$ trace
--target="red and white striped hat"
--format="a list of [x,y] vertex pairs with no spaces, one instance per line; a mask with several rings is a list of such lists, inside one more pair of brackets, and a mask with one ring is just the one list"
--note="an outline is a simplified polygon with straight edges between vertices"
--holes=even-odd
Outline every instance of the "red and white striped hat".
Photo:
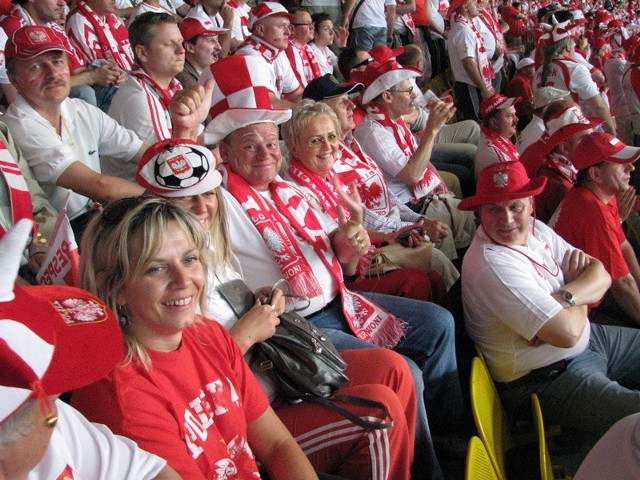
[[64,286],[46,286],[14,287],[20,260],[33,225],[32,221],[23,218],[0,241],[0,365],[0,424],[30,399],[38,399],[43,407],[49,404],[47,397],[76,389],[98,380],[110,372],[124,356],[124,342],[119,325],[114,315],[100,299],[81,289]]
[[291,116],[291,109],[272,109],[270,94],[275,93],[271,90],[268,64],[261,56],[232,55],[211,65],[210,70],[215,82],[210,113],[212,120],[206,127],[204,132],[206,144],[216,144],[233,131],[252,124],[270,122],[278,125],[287,121]]
[[556,23],[552,25],[542,23],[539,25],[542,29],[544,33],[538,38],[538,45],[541,46],[550,45],[570,36],[571,36],[571,30],[575,28],[577,25],[568,19],[567,21],[560,23]]
[[271,16],[285,16],[291,21],[295,20],[295,15],[291,14],[283,5],[278,2],[274,2],[266,1],[268,2],[263,2],[256,5],[250,10],[248,21],[248,29],[251,31],[256,22],[264,18]]
[[403,81],[423,75],[423,72],[411,67],[404,67],[394,60],[389,60],[382,63],[372,63],[368,65],[364,71],[354,71],[351,75],[352,81],[364,84],[365,88],[362,95],[362,104],[366,105],[383,92]]
[[615,136],[605,132],[592,132],[584,137],[576,149],[574,157],[572,161],[575,167],[579,171],[588,168],[603,161],[621,164],[626,164],[635,162],[640,156],[640,148],[628,146]]
[[228,31],[228,29],[216,27],[211,21],[203,22],[202,19],[195,17],[185,17],[180,23],[179,28],[183,38],[183,41],[186,42],[197,36],[217,36]]
[[515,97],[511,98],[499,94],[495,94],[483,100],[480,105],[480,116],[484,118],[492,113],[497,110],[505,109],[518,103],[523,99],[520,97]]

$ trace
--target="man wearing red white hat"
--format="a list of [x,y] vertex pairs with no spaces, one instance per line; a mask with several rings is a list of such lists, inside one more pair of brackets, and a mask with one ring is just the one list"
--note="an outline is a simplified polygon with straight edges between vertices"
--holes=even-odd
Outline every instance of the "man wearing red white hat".
[[219,40],[221,47],[220,57],[224,58],[229,55],[231,47],[231,31],[235,18],[235,10],[228,4],[228,0],[197,0],[192,8],[186,14],[185,18],[194,18],[198,19],[208,27],[221,31]]
[[481,170],[492,163],[504,161],[516,161],[520,158],[516,148],[510,139],[516,134],[518,119],[514,105],[521,101],[521,97],[510,98],[496,94],[484,100],[480,106],[480,114],[482,118],[481,135],[475,160],[475,167],[476,177]]
[[545,178],[530,180],[520,162],[500,162],[485,168],[478,177],[477,194],[460,202],[459,208],[476,211],[481,224],[464,258],[462,269],[462,293],[467,331],[484,356],[503,403],[509,412],[530,412],[531,393],[537,393],[548,421],[599,437],[621,418],[640,410],[640,330],[590,323],[586,306],[599,300],[610,286],[610,277],[600,261],[573,247],[543,223],[533,218],[533,199],[545,186]]
[[[272,102],[275,106],[286,107],[301,100],[303,89],[296,77],[284,51],[288,48],[291,31],[291,23],[296,17],[288,12],[279,2],[261,2],[251,9],[248,24],[251,35],[241,47],[237,50],[235,54],[259,56],[266,62],[264,67],[269,73],[271,80]],[[281,102],[282,95],[286,95],[288,101]]]
[[180,29],[183,39],[183,44],[185,51],[185,58],[184,69],[176,77],[184,87],[186,87],[197,84],[200,75],[213,63],[218,61],[221,48],[220,44],[218,40],[220,34],[226,31],[212,26],[207,27],[199,18],[185,18],[180,23]]
[[545,130],[539,140],[535,142],[524,151],[520,159],[529,174],[533,177],[547,177],[547,183],[543,192],[535,198],[536,214],[539,219],[545,223],[549,221],[566,194],[573,186],[576,180],[577,170],[572,162],[576,149],[582,138],[592,132],[594,128],[603,123],[602,119],[594,117],[588,118],[583,116],[579,106],[567,99],[560,101],[549,107],[545,115]]
[[[550,223],[553,229],[567,241],[601,261],[613,280],[610,290],[613,301],[635,326],[640,326],[640,267],[635,253],[622,228],[621,223],[629,213],[629,206],[634,210],[640,209],[640,202],[636,200],[635,191],[629,184],[630,175],[634,168],[633,164],[640,156],[640,149],[626,146],[622,141],[606,133],[594,132],[583,138],[576,150],[573,162],[578,172],[576,186],[568,191],[564,199]],[[621,193],[631,205],[623,207],[618,203]],[[603,313],[610,311],[606,300],[603,305]]]
[[432,106],[425,131],[418,144],[401,116],[413,113],[413,103],[416,98],[411,80],[423,73],[415,69],[401,66],[393,59],[380,64],[376,63],[369,64],[364,72],[353,72],[350,78],[365,85],[361,102],[366,106],[367,114],[353,134],[365,151],[369,153],[378,166],[383,170],[390,189],[399,199],[413,210],[425,216],[427,232],[433,242],[441,242],[439,247],[450,260],[458,258],[457,250],[468,246],[475,230],[474,218],[468,214],[459,215],[455,207],[458,201],[449,191],[438,171],[431,162],[431,155],[437,134],[454,112],[455,106],[439,101]]
[[78,411],[56,398],[62,393],[79,388],[97,380],[111,371],[122,357],[124,342],[115,316],[98,298],[80,289],[60,286],[14,287],[20,254],[32,228],[31,221],[23,220],[0,241],[2,272],[0,276],[0,358],[2,362],[0,375],[0,477],[10,479],[67,479],[82,478],[107,479],[177,479],[181,477],[160,458],[143,451],[131,440],[115,435],[104,426],[91,424]]

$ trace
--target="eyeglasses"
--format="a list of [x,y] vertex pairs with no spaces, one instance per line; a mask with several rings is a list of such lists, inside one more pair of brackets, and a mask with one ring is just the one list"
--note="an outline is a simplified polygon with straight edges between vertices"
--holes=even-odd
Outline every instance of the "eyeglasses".
[[376,60],[372,57],[370,57],[356,64],[351,67],[352,69],[356,69],[367,65],[374,62]]
[[311,138],[308,142],[309,146],[313,148],[320,148],[323,143],[325,142],[330,145],[333,145],[339,142],[339,138],[336,132],[332,132],[326,136],[315,136]]
[[413,92],[413,87],[410,87],[410,88],[402,90],[396,89],[391,89],[387,90],[388,92],[393,93],[408,93]]

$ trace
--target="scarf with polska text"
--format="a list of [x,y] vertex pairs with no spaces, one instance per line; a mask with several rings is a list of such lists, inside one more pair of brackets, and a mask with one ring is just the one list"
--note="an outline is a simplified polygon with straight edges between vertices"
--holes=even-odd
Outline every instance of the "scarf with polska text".
[[497,132],[494,131],[487,128],[483,125],[481,128],[481,132],[489,139],[491,147],[498,151],[498,157],[506,157],[508,158],[502,161],[517,161],[520,159],[520,155],[515,145],[510,140],[505,138]]
[[263,238],[267,247],[273,252],[274,260],[279,264],[282,274],[291,286],[294,293],[314,297],[322,294],[322,288],[318,283],[312,267],[304,256],[298,242],[298,236],[311,246],[339,285],[343,312],[353,334],[360,339],[378,346],[392,348],[399,342],[406,330],[405,322],[392,315],[364,297],[348,290],[345,286],[341,267],[329,243],[329,235],[324,229],[318,213],[314,210],[300,191],[277,176],[268,186],[274,204],[267,200],[241,177],[230,170],[227,164],[218,167],[223,177],[223,184],[239,203]]
[[[12,218],[11,217],[12,224],[8,225],[6,230],[0,223],[0,238],[4,236],[7,230],[23,218],[33,220],[33,213],[31,197],[25,180],[19,167],[4,142],[0,141],[0,172],[4,179],[8,189]],[[38,227],[34,222],[34,233]]]
[[[393,134],[397,144],[406,156],[409,157],[414,154],[418,147],[414,136],[401,118],[394,122],[389,116],[386,111],[374,102],[371,102],[367,107],[367,113],[378,123]],[[422,179],[411,187],[415,202],[419,201],[424,197],[441,193],[447,193],[448,189],[431,167],[428,165],[423,175]]]
[[101,20],[93,10],[86,4],[84,0],[79,0],[76,6],[76,10],[82,14],[92,26],[104,58],[108,61],[115,63],[123,70],[130,71],[134,62],[133,54],[129,42],[127,29],[121,21],[113,14],[108,14],[104,16],[104,20]]

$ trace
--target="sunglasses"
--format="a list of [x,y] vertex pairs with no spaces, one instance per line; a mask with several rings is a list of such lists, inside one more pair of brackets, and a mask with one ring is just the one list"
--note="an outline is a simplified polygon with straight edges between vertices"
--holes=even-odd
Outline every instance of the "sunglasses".
[[374,62],[376,60],[372,57],[370,57],[358,63],[351,67],[352,69],[356,69],[367,65]]

